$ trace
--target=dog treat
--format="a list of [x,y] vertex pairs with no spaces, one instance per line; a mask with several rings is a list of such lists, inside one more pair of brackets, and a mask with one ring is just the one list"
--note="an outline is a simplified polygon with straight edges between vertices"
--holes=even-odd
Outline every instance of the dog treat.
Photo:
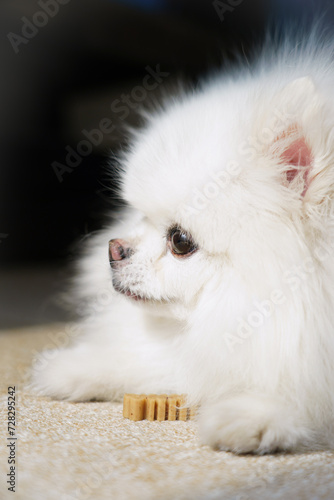
[[154,420],[161,421],[168,420],[173,421],[178,420],[185,421],[194,418],[196,411],[194,407],[190,408],[185,406],[186,399],[184,395],[169,395],[164,394],[160,395],[153,394],[147,395],[143,394],[139,395],[133,394],[125,394],[123,402],[123,417],[134,421],[147,420],[153,421]]

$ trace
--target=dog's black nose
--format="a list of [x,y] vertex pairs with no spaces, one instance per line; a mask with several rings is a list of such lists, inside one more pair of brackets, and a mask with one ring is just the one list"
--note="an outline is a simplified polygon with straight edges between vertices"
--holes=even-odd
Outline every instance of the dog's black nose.
[[121,261],[130,257],[133,253],[133,251],[130,246],[127,242],[121,239],[113,239],[109,241],[109,261],[110,263],[118,261]]

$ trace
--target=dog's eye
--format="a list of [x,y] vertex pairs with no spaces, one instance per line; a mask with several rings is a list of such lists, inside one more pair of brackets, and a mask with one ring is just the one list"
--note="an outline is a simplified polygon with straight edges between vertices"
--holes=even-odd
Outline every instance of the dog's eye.
[[185,232],[179,229],[175,228],[170,231],[169,237],[169,241],[171,250],[174,255],[179,256],[185,256],[190,254],[194,252],[197,248],[194,242],[191,237]]

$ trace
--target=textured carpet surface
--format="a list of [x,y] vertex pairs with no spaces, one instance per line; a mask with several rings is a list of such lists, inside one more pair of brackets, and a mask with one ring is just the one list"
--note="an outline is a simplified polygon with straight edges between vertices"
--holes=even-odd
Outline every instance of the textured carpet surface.
[[[154,499],[160,500],[181,499],[207,500],[220,499],[248,500],[263,499],[334,499],[334,452],[320,452],[295,455],[291,454],[259,457],[249,456],[238,457],[228,453],[214,451],[198,444],[196,422],[133,422],[122,418],[122,404],[106,402],[80,403],[59,402],[35,396],[25,389],[26,371],[37,351],[50,344],[53,334],[63,327],[57,324],[40,328],[2,332],[0,336],[1,408],[2,417],[0,470],[1,474],[0,499],[44,500],[105,499],[111,500]],[[6,475],[9,471],[8,457],[7,408],[7,387],[15,385],[17,398],[16,493],[7,490]]]

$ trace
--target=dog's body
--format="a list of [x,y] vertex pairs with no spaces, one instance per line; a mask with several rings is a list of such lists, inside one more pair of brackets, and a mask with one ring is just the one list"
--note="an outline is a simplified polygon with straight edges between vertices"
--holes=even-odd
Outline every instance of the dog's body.
[[[78,290],[88,314],[80,342],[54,356],[42,373],[36,370],[35,383],[41,393],[60,398],[78,400],[96,398],[119,399],[124,392],[151,393],[187,393],[190,403],[202,403],[200,429],[202,442],[237,452],[263,452],[301,447],[329,447],[334,445],[334,244],[332,227],[334,220],[334,71],[331,46],[313,50],[310,42],[295,51],[287,44],[275,57],[269,49],[252,71],[242,69],[230,76],[215,78],[196,91],[172,102],[149,120],[146,126],[134,139],[131,149],[123,160],[123,197],[131,206],[120,222],[94,238],[81,265]],[[111,239],[109,261],[107,254],[107,243]]]

